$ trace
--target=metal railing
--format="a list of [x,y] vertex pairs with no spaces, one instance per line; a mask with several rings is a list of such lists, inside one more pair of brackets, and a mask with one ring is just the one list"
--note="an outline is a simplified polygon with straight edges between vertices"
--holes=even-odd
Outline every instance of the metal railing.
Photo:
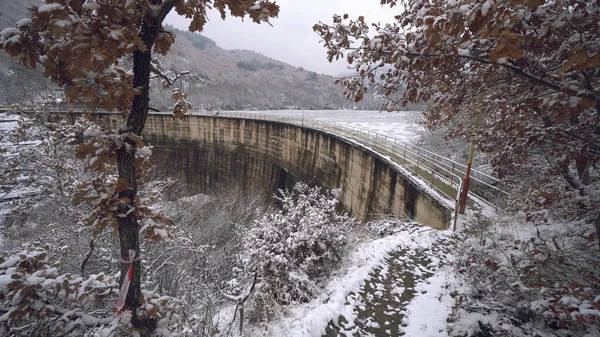
[[[258,113],[230,111],[231,112],[191,112],[190,115],[199,115],[219,117],[251,119],[280,122],[327,132],[354,141],[379,153],[389,158],[400,167],[417,176],[428,186],[442,196],[451,208],[456,208],[458,197],[466,170],[466,165],[459,163],[430,151],[385,135],[370,131],[337,123],[294,118],[278,115],[262,114]],[[503,189],[502,181],[472,168],[470,176],[470,197],[499,209],[504,209],[508,202],[509,193]],[[7,111],[33,111],[35,107],[6,107],[0,106],[0,112]],[[62,105],[58,107],[65,112],[82,110],[82,105]]]
[[[193,115],[210,115],[220,117],[227,117],[273,121],[329,132],[356,142],[388,157],[394,162],[420,178],[424,183],[444,197],[452,208],[456,207],[458,196],[466,170],[466,166],[427,150],[391,137],[367,130],[336,123],[311,120],[305,120],[277,115],[272,115],[248,112],[221,112],[217,114],[208,112],[194,112]],[[502,210],[508,202],[509,193],[502,189],[502,182],[498,179],[472,168],[470,176],[470,197]]]

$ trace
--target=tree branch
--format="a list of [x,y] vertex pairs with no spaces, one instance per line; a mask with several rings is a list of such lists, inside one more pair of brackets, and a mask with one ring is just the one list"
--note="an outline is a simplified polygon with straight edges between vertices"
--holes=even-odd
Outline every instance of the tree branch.
[[[547,87],[556,91],[561,91],[562,87],[531,74],[526,72],[522,69],[508,64],[495,62],[468,55],[462,54],[457,54],[458,57],[478,62],[484,64],[494,65],[498,65],[513,72],[521,77],[528,79],[532,83]],[[408,56],[419,57],[431,57],[431,55],[425,55],[414,53],[407,53]]]
[[167,73],[162,67],[160,63],[157,59],[152,59],[152,61],[150,64],[150,69],[152,73],[165,80],[170,85],[168,86],[174,85],[175,82],[180,79],[185,75],[189,74],[191,72],[189,71],[183,71],[178,74],[173,78],[169,77]]
[[85,267],[94,250],[94,246],[95,242],[93,238],[90,238],[89,245],[89,249],[86,255],[81,263],[80,268],[82,278],[83,277],[85,277]]
[[46,308],[66,318],[73,319],[73,317],[81,319],[82,326],[86,326],[93,327],[103,325],[108,325],[112,323],[114,319],[113,317],[109,317],[101,319],[87,314],[78,310],[68,310],[58,307],[51,305],[47,305]]
[[[560,91],[564,88],[558,85],[531,74],[516,66],[504,63],[494,62],[473,56],[462,54],[458,54],[457,57],[481,63],[483,64],[496,65],[500,66],[518,75],[519,76],[528,80],[532,83],[546,87],[552,89],[556,91]],[[423,54],[410,52],[405,52],[406,57],[440,57],[444,55]],[[393,54],[393,51],[375,50],[368,50],[369,52],[373,52],[381,54]],[[346,50],[365,50],[365,47],[357,47],[355,48],[346,48]]]
[[162,4],[161,9],[157,15],[156,14],[156,19],[161,26],[162,24],[167,15],[172,9],[180,0],[165,0]]

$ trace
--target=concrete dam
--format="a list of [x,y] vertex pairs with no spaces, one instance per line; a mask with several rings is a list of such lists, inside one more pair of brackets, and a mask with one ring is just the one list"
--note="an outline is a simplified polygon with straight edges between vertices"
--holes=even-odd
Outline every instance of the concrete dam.
[[[341,188],[340,200],[346,211],[360,220],[386,215],[411,218],[420,223],[439,229],[448,228],[452,215],[451,207],[385,156],[335,133],[280,121],[240,118],[228,116],[190,115],[181,120],[174,119],[171,114],[149,114],[143,134],[145,142],[154,146],[153,157],[155,161],[168,164],[196,193],[206,192],[222,184],[236,184],[243,187],[261,187],[273,192],[280,188],[288,188],[298,181],[305,181],[328,189]],[[99,119],[115,130],[122,123],[121,116],[114,114],[96,114]]]

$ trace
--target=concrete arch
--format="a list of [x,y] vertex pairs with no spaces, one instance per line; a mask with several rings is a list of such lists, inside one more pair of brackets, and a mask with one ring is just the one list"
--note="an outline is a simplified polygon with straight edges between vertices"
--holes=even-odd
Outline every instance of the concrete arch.
[[[160,161],[167,161],[174,167],[201,193],[221,183],[235,182],[243,186],[261,186],[273,191],[279,188],[292,186],[295,181],[308,180],[328,189],[341,188],[340,200],[348,212],[357,218],[364,220],[376,215],[407,216],[423,224],[436,228],[447,228],[451,218],[451,209],[389,160],[362,146],[331,133],[275,121],[235,118],[224,116],[210,116],[192,115],[178,121],[168,114],[151,114],[147,119],[143,137],[155,147],[154,156]],[[121,123],[118,115],[97,115],[115,128]]]

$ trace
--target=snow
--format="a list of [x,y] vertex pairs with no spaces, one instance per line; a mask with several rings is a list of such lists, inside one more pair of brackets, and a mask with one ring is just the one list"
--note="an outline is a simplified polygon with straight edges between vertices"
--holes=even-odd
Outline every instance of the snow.
[[90,10],[90,11],[97,10],[101,7],[100,4],[99,4],[95,2],[85,2],[82,6],[83,9]]
[[462,331],[466,332],[469,335],[473,335],[477,333],[481,333],[481,329],[479,323],[480,322],[485,325],[486,324],[490,324],[493,326],[497,326],[499,322],[499,316],[497,312],[485,315],[480,313],[474,313],[476,312],[469,313],[462,309],[458,309],[458,317],[461,317],[458,321],[454,323],[455,327]]
[[26,26],[30,25],[32,21],[30,19],[25,18],[20,20],[16,23],[16,26],[20,28]]
[[[421,124],[417,124],[421,121],[421,112],[417,111],[383,112],[364,110],[281,110],[260,111],[248,111],[245,113],[256,114],[262,114],[272,116],[283,116],[291,118],[335,123],[374,132],[409,143],[415,143],[419,138],[425,129]],[[231,113],[241,113],[238,111],[231,111]]]
[[42,283],[47,279],[44,277],[37,277],[32,275],[32,276],[27,277],[27,279],[26,280],[29,285],[37,285]]
[[17,126],[17,120],[15,119],[13,120],[0,120],[0,131],[9,131],[16,128]]
[[408,313],[407,326],[403,329],[407,336],[436,337],[448,336],[446,329],[447,324],[446,319],[451,313],[454,300],[450,295],[449,285],[456,283],[456,276],[454,275],[451,267],[446,267],[425,281],[416,285],[415,288],[419,293],[406,307]]
[[21,40],[21,36],[19,35],[15,35],[6,40],[7,45],[8,44],[19,44]]
[[486,16],[488,14],[489,10],[492,6],[492,4],[491,0],[487,0],[482,6],[481,8],[481,12],[483,16]]
[[[346,332],[367,328],[381,329],[381,324],[373,319],[368,319],[364,326],[356,326],[357,311],[366,309],[363,300],[352,294],[359,293],[365,282],[376,269],[381,269],[380,275],[388,273],[386,265],[391,253],[399,249],[406,249],[412,251],[421,247],[431,247],[436,243],[436,239],[447,237],[447,232],[434,231],[426,227],[412,227],[408,225],[392,235],[374,240],[365,240],[356,244],[336,275],[331,278],[320,295],[309,303],[301,306],[291,307],[284,317],[270,324],[266,331],[255,331],[256,335],[298,337],[321,336],[325,330],[330,321],[337,321],[339,316],[343,316],[348,323],[343,326]],[[438,331],[444,330],[446,319],[450,312],[453,302],[446,285],[455,279],[450,268],[443,268],[427,279],[416,285],[415,289],[421,291],[406,308],[409,314],[407,327],[401,329],[406,332],[406,336],[445,336]],[[396,286],[391,289],[393,293],[400,295],[410,288]],[[403,309],[388,306],[390,318]],[[366,297],[375,297],[382,293],[383,285],[379,284],[374,294]],[[389,323],[387,319],[384,323],[389,330]]]
[[55,23],[56,26],[63,27],[68,27],[72,25],[71,21],[67,20],[56,20]]
[[566,26],[567,22],[565,21],[556,21],[553,23],[553,27],[555,28],[559,28],[558,29],[565,27],[563,26]]
[[18,34],[19,30],[17,28],[11,27],[10,28],[6,28],[1,31],[0,32],[0,36],[4,38],[6,38],[11,35],[16,34]]
[[136,154],[137,154],[142,157],[150,158],[152,154],[152,153],[151,149],[147,147],[145,147],[137,149]]
[[122,31],[122,29],[117,29],[119,30],[111,30],[110,33],[111,38],[118,41],[119,39],[120,41],[123,36]]
[[42,13],[51,12],[62,9],[63,7],[61,4],[57,3],[54,3],[50,4],[45,4],[38,7],[38,13]]
[[[435,231],[425,227],[407,226],[391,235],[376,239],[360,239],[352,245],[351,253],[345,257],[341,267],[323,286],[317,297],[308,303],[293,305],[285,308],[286,312],[264,330],[253,326],[253,335],[276,336],[321,336],[330,322],[335,321],[341,316],[348,322],[341,327],[347,332],[358,332],[361,328],[378,329],[386,334],[393,334],[393,317],[404,316],[401,331],[407,336],[449,336],[447,319],[452,315],[459,318],[453,324],[454,329],[466,333],[480,333],[482,324],[497,326],[501,319],[499,312],[486,313],[468,312],[460,308],[453,312],[455,300],[452,295],[459,285],[459,275],[455,274],[452,253],[444,255],[444,262],[441,256],[433,254],[428,257],[433,261],[427,266],[419,264],[413,269],[407,269],[415,278],[414,286],[396,283],[388,290],[397,298],[403,300],[403,294],[416,293],[402,305],[389,305],[385,313],[390,319],[382,321],[371,318],[360,324],[356,323],[359,313],[366,310],[372,302],[384,296],[386,290],[383,283],[373,283],[374,291],[362,297],[358,296],[375,272],[381,277],[389,276],[392,272],[391,263],[408,260],[413,257],[399,257],[392,254],[401,249],[411,252],[439,245],[440,240],[448,237],[451,233]],[[386,113],[351,111],[329,111],[325,113],[314,111],[299,111],[279,112],[255,112],[263,114],[278,114],[298,118],[302,116],[324,121],[342,122],[390,136],[397,132],[394,136],[407,141],[419,135],[414,131],[420,127],[413,121],[418,120],[416,112]],[[544,226],[541,231],[536,227],[524,226],[513,233],[514,239],[525,242],[540,236],[544,237],[549,230],[555,233],[568,233],[562,226],[575,226],[569,223]],[[600,317],[600,311],[596,310],[591,302],[564,295],[559,302],[570,306],[582,315]],[[479,213],[488,218],[497,217],[492,207],[483,206]],[[9,130],[14,121],[0,118],[0,130]],[[29,284],[42,284],[43,278],[31,276],[26,279]],[[10,282],[9,275],[0,275],[0,289]],[[90,136],[103,136],[101,132],[91,129],[85,133]],[[161,229],[156,229],[155,234],[166,238],[169,234]],[[546,261],[546,255],[538,254],[533,258],[539,262]],[[523,283],[516,282],[510,284],[522,290],[527,290]],[[547,308],[549,303],[539,301],[531,304]],[[188,202],[196,202],[206,196],[189,197]],[[461,230],[466,227],[466,221],[462,216],[459,220]],[[4,262],[0,267],[15,264],[18,260]],[[546,210],[539,213],[546,220],[550,216]],[[498,234],[509,230],[499,226]],[[66,293],[60,292],[59,297],[65,297]],[[468,213],[471,217],[474,213],[469,209]],[[84,321],[89,317],[81,316]],[[588,337],[595,336],[589,332]],[[299,275],[292,272],[291,276]],[[398,123],[399,127],[392,124]]]
[[0,289],[5,289],[13,280],[11,276],[12,275],[0,275]]

